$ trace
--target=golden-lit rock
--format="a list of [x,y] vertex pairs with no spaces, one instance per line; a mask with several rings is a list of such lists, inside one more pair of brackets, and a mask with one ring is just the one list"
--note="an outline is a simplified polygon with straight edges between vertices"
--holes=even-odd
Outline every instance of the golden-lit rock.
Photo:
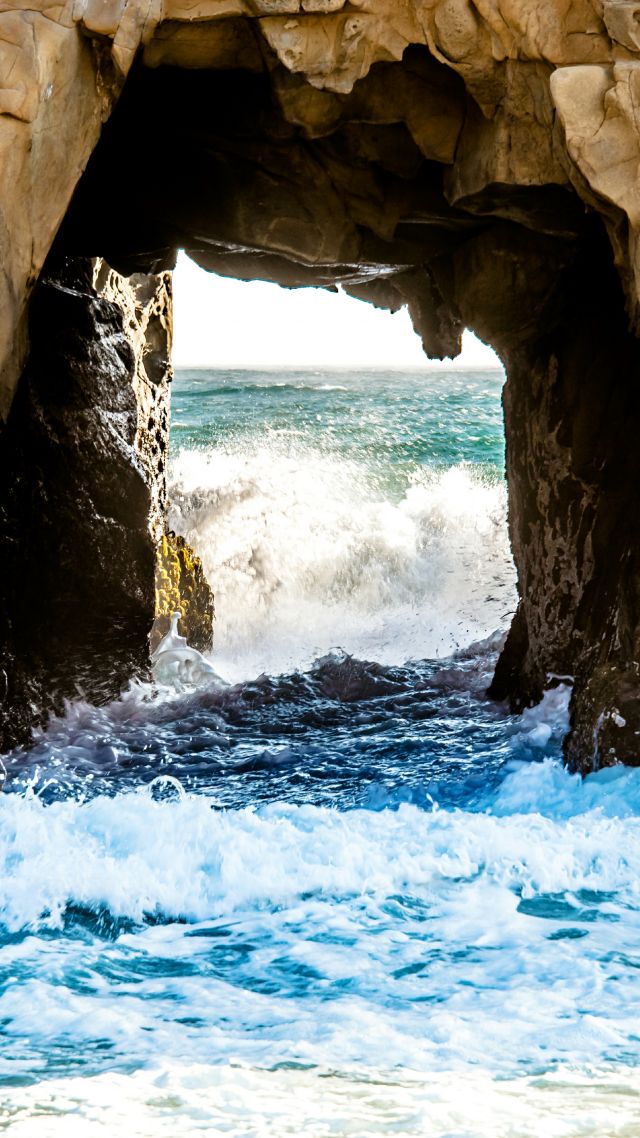
[[156,552],[155,587],[155,617],[150,636],[150,648],[151,654],[169,630],[172,613],[181,613],[180,629],[190,646],[202,652],[210,652],[213,644],[213,629],[215,613],[213,593],[205,577],[201,562],[182,536],[169,531],[161,537]]

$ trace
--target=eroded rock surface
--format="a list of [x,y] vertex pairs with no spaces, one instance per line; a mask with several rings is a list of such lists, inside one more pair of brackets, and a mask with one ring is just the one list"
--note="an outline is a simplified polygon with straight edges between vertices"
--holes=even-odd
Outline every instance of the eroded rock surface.
[[[125,677],[147,672],[148,638],[153,617],[156,540],[164,527],[164,469],[167,447],[169,396],[168,324],[170,277],[118,279],[102,262],[77,261],[48,265],[31,304],[31,355],[2,434],[0,450],[0,610],[9,617],[0,630],[0,672],[4,685],[0,733],[4,747],[22,740],[31,723],[77,696],[100,702],[118,696]],[[147,354],[145,328],[158,321],[165,334],[156,333],[153,362]]]
[[[499,350],[509,372],[505,397],[511,532],[522,600],[493,687],[517,707],[538,700],[552,672],[576,676],[567,757],[576,770],[616,761],[640,762],[640,660],[639,551],[635,509],[640,311],[640,5],[622,0],[369,0],[70,0],[53,7],[6,5],[0,13],[0,414],[6,418],[4,476],[20,461],[18,435],[26,432],[25,400],[38,398],[43,423],[57,397],[42,368],[43,346],[34,334],[26,378],[18,382],[28,354],[27,316],[30,298],[52,244],[55,263],[75,267],[101,257],[103,279],[91,301],[115,305],[134,355],[144,340],[145,375],[153,386],[154,359],[162,361],[163,327],[150,312],[142,337],[123,276],[153,293],[155,275],[171,268],[180,245],[203,267],[245,279],[260,277],[289,286],[342,284],[351,294],[393,309],[406,304],[431,356],[456,355],[466,325]],[[133,479],[142,451],[153,451],[155,399],[136,365],[128,423],[135,421],[134,442],[118,448]],[[147,503],[127,523],[149,550],[163,533],[164,460],[157,454],[143,477]],[[59,294],[40,284],[32,316],[47,333]],[[115,336],[95,318],[86,336],[104,340],[105,368]],[[144,557],[144,605],[149,620],[150,564]],[[82,511],[69,522],[68,535],[85,533]],[[134,655],[139,663],[145,653],[140,616]],[[69,306],[68,321],[87,320]],[[77,480],[86,457],[77,449]]]

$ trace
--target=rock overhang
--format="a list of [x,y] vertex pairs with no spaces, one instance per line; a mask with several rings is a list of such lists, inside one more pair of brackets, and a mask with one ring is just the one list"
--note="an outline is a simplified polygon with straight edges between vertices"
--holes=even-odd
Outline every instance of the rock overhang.
[[[261,78],[282,119],[306,144],[353,134],[351,153],[334,153],[319,165],[317,190],[326,202],[325,215],[299,225],[300,237],[290,249],[276,218],[268,243],[264,233],[256,251],[267,269],[272,255],[308,265],[361,263],[386,275],[386,263],[405,265],[379,250],[363,249],[348,225],[338,240],[336,198],[347,196],[351,222],[384,243],[410,218],[434,227],[434,215],[363,175],[357,186],[354,170],[375,168],[400,181],[420,158],[442,167],[442,192],[448,209],[480,217],[498,216],[546,230],[562,225],[563,206],[555,210],[549,190],[563,190],[600,214],[609,232],[634,325],[638,319],[637,166],[640,157],[634,95],[638,63],[636,5],[595,0],[557,0],[541,9],[525,0],[471,2],[464,0],[181,0],[76,0],[56,5],[9,5],[0,14],[5,31],[0,52],[0,150],[2,154],[3,326],[0,330],[3,414],[7,411],[26,350],[25,320],[28,297],[84,169],[133,69],[232,72]],[[226,266],[239,271],[252,247],[241,227],[233,242],[227,233],[222,245],[234,254]],[[169,108],[161,104],[152,110],[161,120]],[[331,232],[332,252],[322,247]],[[285,284],[298,282],[290,271]]]

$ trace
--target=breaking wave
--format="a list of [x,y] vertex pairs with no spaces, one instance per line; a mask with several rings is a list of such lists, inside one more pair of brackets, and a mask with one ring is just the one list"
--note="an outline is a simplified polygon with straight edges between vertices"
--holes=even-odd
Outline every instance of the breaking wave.
[[499,375],[434,376],[417,392],[418,377],[320,373],[314,377],[195,373],[178,378],[173,421],[180,445],[172,467],[172,524],[199,551],[216,592],[218,618],[213,663],[232,684],[174,691],[139,682],[106,708],[77,701],[36,735],[32,748],[6,757],[6,789],[0,797],[0,1124],[18,1138],[196,1133],[355,1136],[427,1133],[439,1138],[596,1138],[636,1134],[639,1079],[640,771],[614,768],[580,779],[561,767],[561,744],[567,723],[568,689],[560,685],[519,718],[484,697],[516,594],[508,546],[499,416]]
[[505,626],[514,604],[514,575],[506,529],[506,498],[503,485],[495,477],[463,464],[440,470],[418,469],[389,485],[376,466],[306,447],[296,448],[262,444],[251,449],[182,450],[173,465],[171,524],[188,539],[202,557],[209,579],[215,583],[218,616],[216,654],[222,672],[237,680],[262,671],[278,673],[305,665],[337,645],[353,655],[389,663],[446,655]]

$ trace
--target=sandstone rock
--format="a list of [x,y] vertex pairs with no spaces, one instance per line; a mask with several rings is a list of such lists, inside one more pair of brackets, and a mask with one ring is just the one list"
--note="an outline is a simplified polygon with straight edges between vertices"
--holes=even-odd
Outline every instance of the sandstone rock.
[[640,49],[640,25],[638,21],[640,10],[637,3],[620,0],[603,0],[603,17],[606,29],[614,45],[621,45],[634,53]]
[[102,48],[94,48],[71,22],[69,6],[51,10],[51,16],[34,10],[32,4],[27,11],[0,11],[0,262],[0,419],[6,418],[26,354],[27,301],[83,169],[98,138],[103,119],[107,116],[118,86]]
[[[489,119],[485,118],[477,108],[469,108],[456,155],[456,160],[446,178],[447,194],[453,205],[479,212],[499,213],[525,222],[525,211],[518,208],[518,188],[562,186],[568,187],[570,182],[557,149],[557,137],[553,130],[555,113],[549,86],[550,70],[541,63],[507,63],[504,68],[504,91],[500,106]],[[535,225],[535,213],[531,209],[530,215]]]
[[135,371],[131,379],[136,411],[135,451],[144,464],[148,481],[150,500],[147,522],[151,538],[157,543],[164,532],[167,497],[168,436],[170,416],[170,401],[169,386],[172,376],[170,360],[172,339],[172,283],[170,274],[132,274],[126,280],[100,259],[93,263],[93,287],[99,296],[112,303],[120,311],[125,335],[135,360]]
[[374,9],[332,13],[333,18],[318,14],[305,14],[298,20],[273,16],[260,19],[260,29],[269,45],[289,71],[303,73],[310,86],[346,94],[350,92],[357,81],[367,75],[373,63],[386,60],[400,60],[406,48],[419,40],[412,7],[407,0],[396,0],[395,4],[385,6],[380,14]]
[[142,56],[147,67],[169,66],[191,69],[237,69],[259,72],[264,71],[264,58],[250,21],[238,19],[212,21],[205,24],[166,20],[159,25],[150,43],[146,45]]
[[[593,202],[611,203],[615,208],[614,218],[607,214],[610,236],[621,269],[635,328],[640,328],[640,252],[638,245],[640,218],[640,192],[637,184],[640,167],[640,118],[637,101],[640,94],[640,60],[607,66],[584,66],[558,70],[552,77],[552,92],[566,137],[567,150],[593,196]],[[621,235],[619,219],[622,214],[627,223]]]

